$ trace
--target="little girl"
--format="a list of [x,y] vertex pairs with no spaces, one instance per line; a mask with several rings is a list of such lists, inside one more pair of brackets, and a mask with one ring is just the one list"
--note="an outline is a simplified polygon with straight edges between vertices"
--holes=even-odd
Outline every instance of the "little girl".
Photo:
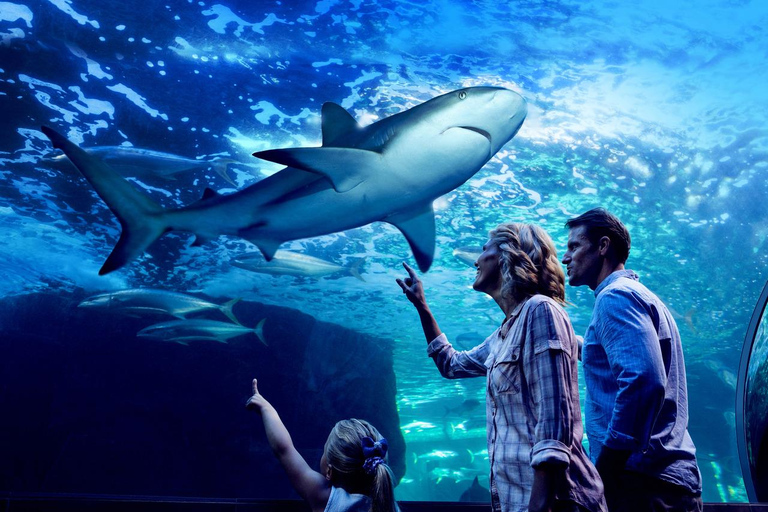
[[366,421],[353,419],[339,421],[329,434],[320,463],[320,473],[313,470],[295,448],[288,432],[274,407],[258,392],[256,378],[253,382],[253,396],[246,402],[246,408],[260,412],[270,446],[288,475],[294,488],[310,506],[313,512],[399,512],[394,496],[392,472],[386,462],[387,442],[376,429]]

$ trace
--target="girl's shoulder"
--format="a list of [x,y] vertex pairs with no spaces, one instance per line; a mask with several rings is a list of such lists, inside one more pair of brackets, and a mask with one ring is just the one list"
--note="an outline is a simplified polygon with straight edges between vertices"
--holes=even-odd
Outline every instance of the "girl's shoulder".
[[332,486],[331,489],[328,502],[325,508],[325,512],[370,512],[371,508],[371,498],[362,494],[350,494],[344,488]]

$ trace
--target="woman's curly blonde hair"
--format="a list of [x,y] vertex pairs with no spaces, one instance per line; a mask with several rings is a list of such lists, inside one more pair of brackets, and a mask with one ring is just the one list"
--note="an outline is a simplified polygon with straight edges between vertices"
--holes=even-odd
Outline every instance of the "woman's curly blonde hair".
[[502,297],[513,299],[518,302],[528,296],[538,294],[547,296],[565,305],[565,276],[557,256],[557,251],[551,238],[542,228],[531,224],[515,223],[505,223],[498,226],[489,233],[490,242],[500,250],[500,264],[502,279]]

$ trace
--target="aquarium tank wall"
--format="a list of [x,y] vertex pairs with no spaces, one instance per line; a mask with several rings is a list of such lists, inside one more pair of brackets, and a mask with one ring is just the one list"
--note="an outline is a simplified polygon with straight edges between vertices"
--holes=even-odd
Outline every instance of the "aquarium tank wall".
[[[472,348],[504,320],[493,300],[472,290],[474,260],[490,229],[505,221],[536,223],[548,231],[562,256],[567,238],[565,220],[600,205],[624,220],[634,241],[628,264],[670,307],[683,337],[689,388],[690,420],[707,502],[746,501],[735,434],[736,372],[747,325],[766,279],[768,138],[767,3],[758,1],[516,2],[437,0],[204,1],[14,0],[0,3],[0,330],[0,492],[298,499],[270,451],[259,417],[245,409],[253,377],[281,414],[300,452],[316,469],[332,424],[349,416],[370,420],[388,440],[399,500],[460,501],[474,485],[488,486],[483,379],[444,380],[428,357],[418,317],[394,280],[405,277],[403,262],[417,268],[439,325],[457,348]],[[515,137],[484,157],[487,163],[459,183],[434,190],[434,256],[427,266],[391,218],[344,227],[365,209],[340,214],[324,201],[276,215],[286,236],[270,264],[239,221],[253,213],[248,202],[224,215],[195,217],[185,230],[171,231],[100,276],[100,270],[126,228],[101,197],[118,188],[114,181],[97,190],[52,144],[41,128],[47,125],[120,176],[153,205],[169,210],[213,201],[268,180],[286,166],[251,154],[277,149],[333,146],[334,136],[321,116],[328,101],[330,115],[368,128],[446,93],[482,86],[503,88],[525,97],[528,115]],[[595,297],[589,289],[567,287],[568,313],[578,334],[585,334]],[[383,183],[407,184],[433,170],[426,159],[404,176],[389,168],[375,175]],[[193,236],[189,231],[223,224],[240,226],[221,236]],[[340,165],[333,187],[355,186]],[[380,144],[397,144],[397,139],[383,129]]]

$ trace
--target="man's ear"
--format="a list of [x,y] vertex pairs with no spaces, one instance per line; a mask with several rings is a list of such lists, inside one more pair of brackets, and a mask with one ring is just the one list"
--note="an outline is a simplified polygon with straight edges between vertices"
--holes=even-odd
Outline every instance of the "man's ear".
[[328,464],[324,477],[325,475],[326,480],[330,481],[331,480],[333,468],[329,465]]
[[607,257],[608,252],[610,248],[611,241],[608,236],[602,236],[598,242],[598,249],[600,256]]

